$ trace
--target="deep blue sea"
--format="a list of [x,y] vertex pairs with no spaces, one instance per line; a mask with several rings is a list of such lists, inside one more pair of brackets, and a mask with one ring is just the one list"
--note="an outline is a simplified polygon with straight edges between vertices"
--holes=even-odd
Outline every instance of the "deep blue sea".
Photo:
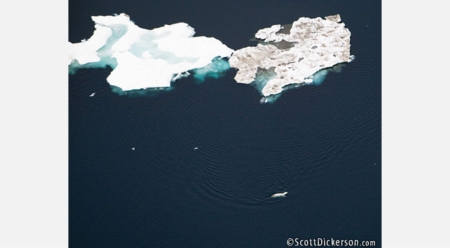
[[[297,0],[165,1],[78,1],[69,1],[69,41],[78,42],[92,35],[95,28],[90,16],[126,13],[141,28],[151,29],[176,22],[185,22],[195,28],[197,35],[217,38],[233,50],[256,44],[250,40],[257,30],[276,24],[291,23],[301,17],[322,17],[339,13],[351,34],[351,54],[355,55],[355,61],[344,65],[340,73],[329,73],[321,85],[301,87],[286,91],[274,104],[259,104],[260,96],[254,87],[235,83],[233,68],[223,77],[198,83],[190,77],[176,81],[172,90],[152,96],[130,97],[113,93],[106,79],[112,69],[81,69],[69,78],[69,247],[288,247],[286,239],[343,239],[376,242],[376,247],[381,247],[381,1],[366,0],[354,1]],[[274,192],[289,192],[286,198],[269,198]]]

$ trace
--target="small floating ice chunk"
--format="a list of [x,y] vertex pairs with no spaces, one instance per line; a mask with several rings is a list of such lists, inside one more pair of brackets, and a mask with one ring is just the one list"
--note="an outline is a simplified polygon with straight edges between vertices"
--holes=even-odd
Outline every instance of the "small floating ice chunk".
[[353,61],[355,58],[355,56],[354,55],[350,55],[349,58],[349,62]]
[[135,150],[135,147],[130,148],[133,150]]
[[284,192],[280,193],[276,193],[271,196],[271,198],[275,198],[284,197],[289,193],[287,192]]
[[194,147],[194,150],[198,150],[198,147]]
[[95,96],[95,92],[91,94],[90,93],[90,97],[91,97]]

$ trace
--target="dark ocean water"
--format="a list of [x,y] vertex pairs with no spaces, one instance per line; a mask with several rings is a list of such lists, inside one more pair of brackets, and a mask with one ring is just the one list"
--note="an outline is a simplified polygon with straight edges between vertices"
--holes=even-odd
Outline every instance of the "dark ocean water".
[[[199,35],[215,37],[235,50],[255,43],[249,41],[257,30],[276,24],[288,24],[301,17],[321,17],[338,13],[351,32],[351,52],[356,58],[339,73],[329,73],[324,82],[317,86],[306,86],[287,91],[273,104],[260,105],[258,92],[250,86],[238,84],[233,80],[235,70],[228,71],[226,76],[199,84],[190,77],[177,81],[173,90],[153,96],[136,97],[120,96],[112,92],[106,79],[112,69],[84,69],[69,77],[69,247],[287,247],[286,240],[290,238],[306,239],[325,238],[376,241],[377,247],[381,247],[381,1],[315,1],[256,1],[250,0],[218,2],[172,0],[163,2],[147,1],[69,1],[69,41],[76,42],[91,36],[94,29],[90,16],[126,12],[138,26],[148,29],[183,21],[194,27]],[[271,194],[288,190],[288,197],[272,199]],[[95,91],[95,97],[88,97]]]

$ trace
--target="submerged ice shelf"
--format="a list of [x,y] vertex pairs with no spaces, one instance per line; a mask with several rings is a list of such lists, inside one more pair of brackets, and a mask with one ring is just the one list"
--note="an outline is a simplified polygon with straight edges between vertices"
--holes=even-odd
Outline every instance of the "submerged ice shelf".
[[313,19],[302,17],[292,23],[290,30],[283,30],[286,28],[281,25],[274,25],[270,27],[259,30],[254,36],[263,42],[254,47],[247,47],[234,51],[229,60],[230,66],[238,69],[235,79],[238,83],[248,84],[253,83],[260,84],[255,88],[259,89],[264,97],[276,95],[282,92],[288,85],[306,83],[312,83],[314,74],[326,68],[330,68],[339,63],[349,62],[354,58],[350,53],[350,32],[341,21],[339,14],[338,15],[328,16],[323,19],[318,17]]
[[[69,43],[69,52],[68,63],[71,70],[89,67],[101,67],[110,66],[113,70],[106,80],[110,85],[118,87],[124,91],[152,88],[170,87],[172,81],[190,75],[187,71],[208,66],[215,59],[216,65],[221,58],[230,56],[233,51],[217,39],[208,37],[193,37],[195,30],[186,23],[178,23],[149,30],[141,28],[133,23],[128,15],[123,14],[112,16],[93,16],[92,19],[95,23],[95,32],[90,38],[79,43]],[[225,65],[224,70],[230,68]]]
[[310,18],[302,17],[288,25],[276,25],[261,29],[254,36],[260,41],[257,46],[244,48],[234,51],[215,38],[209,37],[193,37],[196,31],[186,23],[178,23],[149,30],[141,28],[134,24],[128,15],[123,14],[112,16],[92,16],[95,26],[95,32],[90,38],[79,43],[69,43],[69,54],[68,59],[69,71],[73,72],[80,68],[91,68],[108,66],[113,69],[107,80],[115,92],[123,92],[144,89],[168,89],[172,82],[181,78],[190,76],[190,72],[194,74],[194,78],[202,82],[205,77],[218,78],[231,67],[238,69],[235,78],[238,83],[251,84],[257,88],[263,96],[260,103],[274,102],[283,91],[304,84],[319,84],[325,77],[329,69],[338,64],[351,62],[354,56],[350,54],[350,33],[338,14],[321,18]]

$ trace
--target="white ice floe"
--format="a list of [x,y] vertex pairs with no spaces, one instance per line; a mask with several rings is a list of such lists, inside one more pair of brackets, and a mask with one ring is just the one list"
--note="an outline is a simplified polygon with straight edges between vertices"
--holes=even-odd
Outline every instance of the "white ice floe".
[[[263,96],[271,96],[279,94],[283,91],[285,86],[293,84],[312,83],[312,76],[319,71],[323,69],[332,67],[339,63],[350,62],[354,59],[350,54],[350,32],[341,21],[339,14],[338,15],[328,16],[323,19],[318,17],[313,19],[302,17],[293,23],[289,32],[286,32],[281,25],[274,25],[269,28],[265,28],[258,31],[255,36],[263,42],[255,47],[246,47],[235,51],[229,60],[230,66],[238,69],[235,79],[238,83],[249,84],[253,82],[260,84],[259,88]],[[256,79],[258,70],[269,70],[275,72],[275,74],[265,73],[271,77],[260,79]]]
[[195,30],[186,23],[178,23],[149,30],[141,28],[133,23],[128,15],[122,14],[113,16],[93,16],[92,19],[95,23],[95,32],[88,40],[73,44],[69,42],[69,52],[68,61],[69,65],[76,68],[91,67],[103,67],[107,65],[114,69],[107,80],[111,85],[116,86],[124,91],[160,87],[170,87],[173,80],[189,75],[187,71],[207,66],[217,57],[229,57],[234,51],[216,39],[208,37],[193,37]]

